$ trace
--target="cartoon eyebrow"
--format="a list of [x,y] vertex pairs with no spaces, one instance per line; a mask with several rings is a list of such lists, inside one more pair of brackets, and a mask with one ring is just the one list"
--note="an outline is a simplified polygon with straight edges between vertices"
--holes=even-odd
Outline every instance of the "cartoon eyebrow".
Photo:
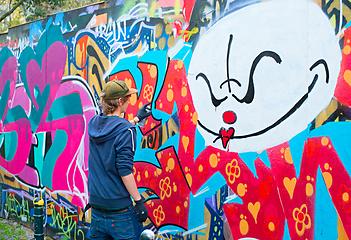
[[272,51],[263,51],[255,58],[252,64],[250,72],[248,88],[245,96],[241,99],[240,99],[233,94],[232,95],[238,102],[242,103],[244,102],[248,104],[252,102],[254,97],[254,91],[253,76],[255,69],[260,61],[263,57],[270,57],[274,59],[279,65],[282,61],[279,55],[276,53]]
[[210,82],[207,77],[204,73],[200,73],[196,76],[196,80],[198,80],[199,77],[202,77],[205,81],[206,82],[209,89],[209,90],[211,97],[212,104],[216,107],[218,106],[224,101],[228,98],[227,96],[221,99],[217,99],[214,95],[211,87]]

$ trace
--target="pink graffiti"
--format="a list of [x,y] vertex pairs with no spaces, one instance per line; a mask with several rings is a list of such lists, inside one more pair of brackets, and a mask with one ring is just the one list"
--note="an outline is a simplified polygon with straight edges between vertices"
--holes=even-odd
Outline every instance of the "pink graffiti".
[[[76,81],[67,81],[60,85],[57,95],[58,97],[75,92],[79,92],[83,109],[83,115],[75,115],[48,123],[46,127],[56,130],[58,129],[63,130],[67,133],[68,141],[65,149],[56,161],[52,179],[54,191],[62,190],[71,192],[73,197],[71,203],[77,205],[83,208],[88,201],[87,185],[88,167],[88,160],[89,152],[88,145],[89,140],[87,132],[88,121],[96,114],[93,100],[86,88],[84,84]],[[68,180],[66,181],[62,181],[63,178]]]
[[[15,57],[10,57],[4,64],[2,68],[2,70],[0,74],[0,85],[1,97],[3,98],[5,93],[9,93],[9,95],[8,99],[2,99],[0,100],[3,101],[7,101],[12,99],[14,92],[15,86],[17,79],[17,62]],[[2,122],[3,122],[7,113],[10,104],[6,104],[3,115],[1,118]],[[6,84],[8,84],[9,82],[9,88],[5,89],[4,89]]]
[[54,42],[49,48],[42,58],[42,62],[41,69],[36,61],[34,60],[29,61],[27,68],[27,82],[30,92],[30,96],[35,107],[39,109],[34,92],[35,86],[38,86],[40,93],[41,94],[46,85],[50,84],[50,94],[51,98],[47,105],[45,109],[47,112],[51,105],[50,103],[55,99],[57,90],[62,78],[64,72],[66,61],[66,47],[60,42]]
[[[18,141],[14,140],[17,145],[12,147],[16,147],[17,149],[21,149],[21,151],[16,151],[12,159],[6,159],[2,156],[0,156],[0,165],[4,167],[9,172],[12,174],[17,174],[21,172],[26,163],[26,160],[30,150],[31,142],[31,134],[30,123],[28,119],[20,119],[14,122],[3,124],[9,108],[14,92],[14,88],[16,83],[17,77],[17,62],[15,58],[11,56],[5,63],[2,69],[2,75],[0,75],[1,102],[5,101],[10,104],[6,104],[3,114],[0,125],[3,133],[6,138],[11,136],[10,140],[14,137],[13,133],[17,134],[16,135],[17,140]],[[8,99],[5,99],[5,93],[9,93]],[[11,133],[11,135],[7,134]]]
[[[8,108],[20,107],[27,116],[16,121],[4,125],[2,133],[17,132],[17,149],[11,149],[15,154],[12,159],[6,159],[0,158],[0,164],[10,173],[18,176],[27,183],[36,186],[40,185],[39,180],[40,179],[39,172],[26,164],[32,144],[37,144],[36,133],[42,133],[51,132],[51,143],[55,138],[56,131],[61,130],[67,134],[67,143],[63,150],[59,155],[55,163],[52,175],[52,191],[65,191],[72,195],[72,203],[79,206],[84,207],[88,200],[87,187],[88,165],[88,148],[83,148],[88,145],[87,124],[91,117],[95,115],[95,108],[94,101],[90,93],[89,88],[85,82],[75,77],[62,83],[61,84],[66,62],[66,47],[60,42],[55,42],[48,49],[43,56],[41,66],[34,60],[30,60],[26,66],[27,82],[29,93],[25,91],[23,85],[14,90],[16,81],[17,71],[17,63],[15,58],[9,58],[4,66],[4,70],[0,80],[0,87],[4,89],[6,81],[1,80],[5,78],[10,80],[10,94],[3,119],[5,119]],[[83,115],[79,114],[71,115],[62,118],[49,121],[47,119],[49,111],[56,111],[52,107],[52,103],[57,99],[63,96],[77,92],[80,94]],[[34,132],[32,132],[29,117],[32,111],[32,104],[38,112],[38,110],[44,108],[42,115],[37,117],[38,125]],[[48,87],[50,90],[48,98],[42,98],[43,90]]]

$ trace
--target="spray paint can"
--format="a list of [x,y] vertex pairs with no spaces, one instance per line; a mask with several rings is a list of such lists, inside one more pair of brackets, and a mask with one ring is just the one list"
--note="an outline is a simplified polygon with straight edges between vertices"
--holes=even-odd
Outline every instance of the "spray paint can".
[[[138,123],[139,128],[140,127],[143,127],[145,125],[146,119],[146,118],[142,120]],[[145,109],[147,113],[148,111],[148,114],[151,110],[151,105],[148,105]]]
[[140,236],[140,240],[153,240],[155,239],[155,235],[154,232],[148,229],[147,229],[143,231]]

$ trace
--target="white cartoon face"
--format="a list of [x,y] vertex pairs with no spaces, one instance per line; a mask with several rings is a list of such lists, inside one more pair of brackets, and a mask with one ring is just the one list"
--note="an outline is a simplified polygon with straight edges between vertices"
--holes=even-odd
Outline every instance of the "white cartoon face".
[[194,51],[188,73],[188,79],[195,107],[198,114],[198,129],[205,139],[207,144],[219,148],[237,152],[260,151],[286,141],[305,129],[308,125],[329,103],[333,95],[339,72],[341,56],[338,40],[328,19],[316,3],[309,1],[301,0],[292,0],[282,1],[275,0],[265,3],[255,4],[237,11],[225,17],[215,24],[207,33],[202,36]]

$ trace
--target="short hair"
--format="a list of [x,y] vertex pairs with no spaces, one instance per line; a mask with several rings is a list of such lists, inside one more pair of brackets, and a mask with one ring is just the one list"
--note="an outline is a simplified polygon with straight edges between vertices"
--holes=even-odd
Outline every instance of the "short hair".
[[129,96],[130,95],[121,98],[113,99],[109,100],[104,98],[105,97],[105,93],[102,92],[100,95],[101,99],[100,106],[101,104],[103,114],[106,115],[113,113],[120,105],[119,103],[119,99],[121,99],[123,104],[128,100]]

